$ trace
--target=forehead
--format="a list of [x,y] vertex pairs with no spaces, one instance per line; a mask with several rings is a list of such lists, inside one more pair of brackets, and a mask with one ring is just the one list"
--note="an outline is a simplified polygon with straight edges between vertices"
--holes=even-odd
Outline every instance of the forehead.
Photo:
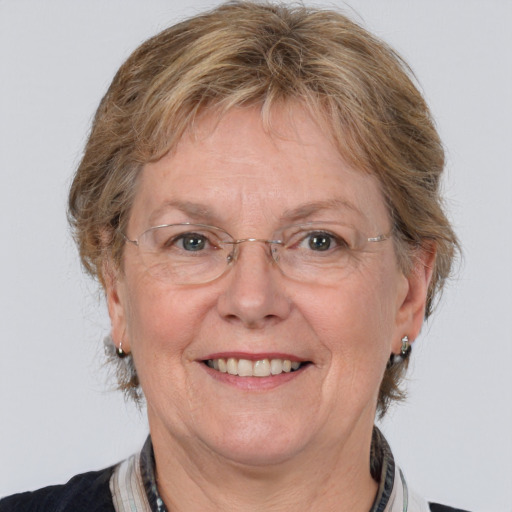
[[318,213],[337,212],[373,225],[388,216],[378,182],[374,176],[352,167],[345,161],[324,129],[299,105],[287,105],[275,110],[268,126],[264,126],[260,111],[256,108],[234,108],[221,117],[213,114],[204,116],[183,137],[175,149],[156,162],[147,164],[141,172],[132,212],[133,221],[144,227],[162,222],[181,222],[195,219],[182,219],[183,215],[190,215],[204,221],[209,215],[224,222],[259,223],[262,219],[278,222],[286,216],[309,217]]

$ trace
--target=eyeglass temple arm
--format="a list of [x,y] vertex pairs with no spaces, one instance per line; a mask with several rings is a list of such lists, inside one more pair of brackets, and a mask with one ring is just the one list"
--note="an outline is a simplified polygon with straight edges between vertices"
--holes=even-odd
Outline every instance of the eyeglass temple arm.
[[129,242],[137,246],[139,246],[139,244],[138,240],[133,240],[127,237],[122,231],[118,230],[119,233],[123,238],[125,242]]

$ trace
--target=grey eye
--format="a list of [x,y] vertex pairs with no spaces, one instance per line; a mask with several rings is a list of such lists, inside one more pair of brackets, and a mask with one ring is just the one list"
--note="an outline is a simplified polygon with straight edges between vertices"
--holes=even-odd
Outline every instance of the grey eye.
[[193,251],[195,252],[203,250],[206,246],[207,242],[207,238],[200,234],[194,233],[186,233],[181,235],[177,241],[177,242],[181,244],[182,248],[186,251]]
[[326,251],[331,248],[332,239],[332,235],[325,233],[313,233],[308,236],[308,245],[311,250],[316,251]]

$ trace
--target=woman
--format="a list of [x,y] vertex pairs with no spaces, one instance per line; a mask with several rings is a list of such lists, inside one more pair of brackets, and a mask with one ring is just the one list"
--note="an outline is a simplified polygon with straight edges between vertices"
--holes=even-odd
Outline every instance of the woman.
[[146,42],[123,64],[97,111],[88,144],[71,189],[69,211],[83,263],[105,288],[112,328],[109,349],[117,359],[120,387],[137,399],[145,397],[151,434],[140,454],[104,471],[76,476],[69,484],[15,496],[0,502],[1,510],[294,510],[345,511],[447,510],[414,494],[395,462],[385,439],[374,426],[375,414],[384,414],[389,403],[401,397],[399,386],[413,344],[450,271],[457,240],[440,206],[439,181],[444,165],[443,151],[426,104],[408,76],[407,67],[392,50],[341,15],[328,11],[235,2],[172,27]]

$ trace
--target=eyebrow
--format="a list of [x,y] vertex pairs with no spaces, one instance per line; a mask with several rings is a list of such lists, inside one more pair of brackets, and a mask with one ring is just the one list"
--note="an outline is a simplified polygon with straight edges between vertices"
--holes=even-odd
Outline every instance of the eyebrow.
[[172,209],[174,209],[182,212],[196,220],[205,220],[210,221],[216,218],[216,215],[208,208],[204,205],[188,201],[176,200],[171,200],[164,203],[151,213],[149,220],[152,222],[166,211]]
[[352,203],[346,200],[339,198],[335,198],[326,200],[310,202],[293,209],[285,211],[282,217],[285,221],[293,222],[305,219],[316,213],[328,210],[337,210],[342,209],[349,210],[366,219],[366,217],[359,208],[358,208]]
[[[292,209],[285,210],[284,214],[280,217],[282,221],[292,223],[298,221],[304,220],[317,213],[330,210],[338,210],[342,209],[349,210],[366,219],[366,216],[354,204],[346,200],[339,198],[334,198],[326,200],[309,202]],[[164,203],[151,213],[149,220],[152,222],[166,211],[172,209],[178,210],[195,220],[210,224],[214,224],[219,221],[219,217],[210,209],[202,204],[196,203],[189,201],[175,200],[171,200]]]

